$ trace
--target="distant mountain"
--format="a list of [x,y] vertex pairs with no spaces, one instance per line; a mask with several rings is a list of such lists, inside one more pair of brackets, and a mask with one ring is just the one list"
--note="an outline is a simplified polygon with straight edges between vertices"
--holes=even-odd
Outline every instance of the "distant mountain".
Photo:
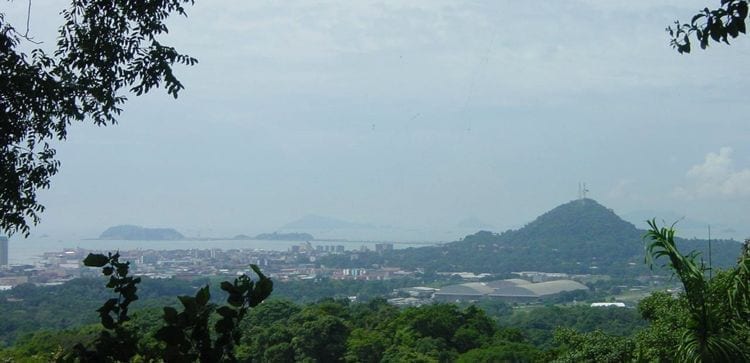
[[[642,238],[645,232],[618,217],[614,212],[591,199],[582,199],[563,204],[545,213],[519,230],[509,230],[500,234],[484,231],[469,235],[459,241],[448,243],[444,245],[397,250],[378,256],[361,254],[355,262],[342,260],[320,261],[329,265],[358,263],[364,265],[373,263],[411,268],[424,268],[435,271],[506,272],[530,270],[557,272],[626,275],[633,276],[648,272],[648,268],[644,263],[645,250]],[[713,246],[713,260],[715,267],[733,265],[741,246],[737,241],[715,240]],[[686,252],[695,249],[706,251],[706,241],[678,239],[678,248]]]
[[372,228],[372,225],[354,223],[333,218],[315,215],[307,215],[299,219],[286,224],[279,229],[282,230],[320,230],[343,229],[351,229]]
[[254,239],[259,240],[267,240],[290,241],[311,241],[315,239],[311,234],[305,233],[282,233],[274,232],[272,233],[265,233],[257,235]]
[[111,227],[102,232],[98,239],[119,240],[151,240],[155,241],[164,240],[181,240],[186,238],[183,235],[174,229],[170,228],[148,228],[132,225],[121,225]]
[[640,225],[644,225],[646,220],[656,218],[657,221],[671,224],[677,222],[675,226],[677,234],[686,238],[707,238],[708,234],[708,226],[711,225],[712,238],[744,238],[746,234],[731,227],[724,224],[705,221],[671,211],[639,210],[623,214],[621,218]]
[[672,223],[677,221],[677,226],[683,227],[694,228],[698,227],[705,231],[708,224],[708,222],[686,217],[686,215],[671,211],[641,210],[637,210],[622,214],[622,218],[631,222],[641,224],[648,220],[655,218],[660,222]]

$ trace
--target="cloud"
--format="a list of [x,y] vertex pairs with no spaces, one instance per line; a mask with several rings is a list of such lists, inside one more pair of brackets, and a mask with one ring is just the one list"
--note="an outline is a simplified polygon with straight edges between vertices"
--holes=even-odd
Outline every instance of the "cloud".
[[616,184],[608,191],[607,196],[611,199],[618,199],[629,198],[633,197],[632,189],[632,185],[634,184],[633,180],[629,179],[621,179],[616,182]]
[[674,191],[674,195],[687,199],[691,199],[707,197],[724,197],[728,198],[737,197],[746,197],[750,196],[750,168],[736,170],[733,164],[732,155],[733,150],[729,147],[722,147],[718,153],[711,152],[706,155],[703,163],[695,165],[686,173],[687,185],[678,187]]

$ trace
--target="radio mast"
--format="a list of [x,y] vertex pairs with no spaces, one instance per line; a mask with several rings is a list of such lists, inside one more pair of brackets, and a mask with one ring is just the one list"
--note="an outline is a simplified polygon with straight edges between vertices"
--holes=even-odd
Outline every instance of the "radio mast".
[[578,199],[581,200],[586,199],[586,195],[589,191],[587,188],[585,181],[584,183],[579,182],[578,189]]

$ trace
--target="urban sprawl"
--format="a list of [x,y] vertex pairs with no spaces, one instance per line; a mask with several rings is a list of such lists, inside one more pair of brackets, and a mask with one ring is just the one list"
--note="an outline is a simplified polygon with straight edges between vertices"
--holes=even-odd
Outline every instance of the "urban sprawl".
[[[269,276],[277,281],[328,279],[373,281],[408,277],[424,272],[419,269],[411,271],[395,267],[328,268],[315,262],[320,258],[332,254],[346,254],[351,260],[357,260],[361,252],[371,252],[370,248],[363,245],[359,249],[347,251],[343,245],[312,245],[309,241],[291,247],[286,251],[255,249],[191,249],[163,250],[143,249],[120,251],[120,260],[131,261],[131,271],[140,276],[156,279],[178,279],[190,281],[202,277],[217,276],[229,278],[243,274],[252,274],[249,265],[256,264]],[[389,301],[396,305],[419,305],[436,301],[454,301],[490,298],[516,302],[532,302],[542,298],[562,293],[589,289],[581,282],[595,276],[528,271],[514,273],[519,278],[490,281],[486,281],[491,275],[462,272],[451,272],[439,273],[460,278],[463,283],[435,288],[421,286],[399,289]],[[61,251],[44,253],[39,261],[33,264],[0,266],[0,291],[7,290],[24,283],[32,283],[39,286],[59,285],[78,277],[91,277],[100,275],[98,269],[85,267],[81,261],[90,253],[109,253],[105,251],[72,248]],[[374,246],[374,252],[382,253],[393,249],[393,243],[381,243]],[[607,303],[607,305],[625,306],[620,303]]]

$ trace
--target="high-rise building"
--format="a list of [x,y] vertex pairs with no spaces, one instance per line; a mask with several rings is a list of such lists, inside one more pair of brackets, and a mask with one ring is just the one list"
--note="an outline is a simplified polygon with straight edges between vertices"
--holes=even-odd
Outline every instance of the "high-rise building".
[[9,255],[8,238],[6,237],[0,236],[0,267],[8,265]]
[[381,253],[381,254],[387,251],[392,251],[393,249],[393,244],[391,243],[377,243],[379,244],[375,244],[375,248],[376,252]]

